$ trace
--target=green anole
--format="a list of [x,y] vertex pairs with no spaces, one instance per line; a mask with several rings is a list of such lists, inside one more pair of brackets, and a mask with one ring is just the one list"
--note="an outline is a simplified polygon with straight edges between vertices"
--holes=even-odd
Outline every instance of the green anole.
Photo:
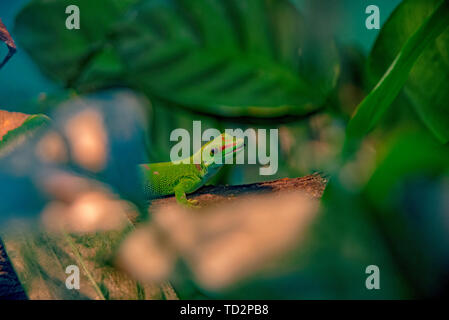
[[[170,162],[144,164],[140,166],[142,171],[145,190],[148,197],[153,198],[174,194],[176,199],[179,204],[191,207],[199,205],[197,200],[187,199],[186,194],[194,192],[206,183],[212,176],[216,174],[227,161],[225,160],[230,158],[244,149],[244,139],[234,137],[224,133],[206,144],[192,156],[176,163]],[[194,159],[200,159],[201,161],[194,161]]]

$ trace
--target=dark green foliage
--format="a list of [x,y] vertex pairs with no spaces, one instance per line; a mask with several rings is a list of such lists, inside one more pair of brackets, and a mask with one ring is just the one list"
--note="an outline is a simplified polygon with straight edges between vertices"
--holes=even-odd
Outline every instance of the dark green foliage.
[[[176,0],[172,1],[141,1],[135,6],[130,5],[137,1],[97,3],[90,1],[71,1],[80,7],[82,28],[78,31],[64,29],[65,16],[60,14],[69,1],[34,1],[23,9],[17,18],[16,31],[18,40],[47,75],[67,86],[82,91],[89,91],[114,85],[122,85],[141,90],[149,95],[204,113],[227,117],[246,116],[256,118],[280,117],[289,115],[304,116],[322,107],[328,95],[334,87],[339,71],[339,63],[334,43],[330,37],[321,39],[304,20],[296,8],[287,1],[261,1],[257,0],[231,1],[188,1]],[[51,19],[40,19],[43,15]]]
[[[97,72],[98,76],[105,80],[110,80],[119,70],[113,58],[107,49],[107,38],[111,28],[123,14],[136,0],[101,0],[97,1],[83,0],[72,1],[66,0],[61,1],[57,0],[43,1],[33,0],[17,15],[14,32],[20,45],[26,49],[42,71],[51,78],[68,87],[77,87],[81,78],[85,76],[87,72]],[[65,10],[68,5],[78,5],[82,13],[80,17],[82,28],[76,31],[66,29],[65,24],[67,16]],[[84,81],[86,86],[88,81]]]
[[[429,45],[434,45],[436,40],[440,41],[441,37],[446,37],[443,33],[448,28],[449,14],[449,5],[447,1],[443,1],[430,16],[423,20],[421,25],[405,39],[403,44],[396,53],[379,81],[366,98],[362,101],[348,125],[347,132],[347,145],[352,143],[352,139],[361,137],[374,128],[385,111],[391,107],[393,102],[406,82],[415,63],[418,63],[417,68],[431,68],[427,65],[420,66],[423,60],[418,60],[425,52]],[[432,93],[436,85],[440,90],[440,83],[447,86],[447,68],[435,70],[431,73],[432,83],[427,84],[418,77],[420,85],[425,93]],[[425,114],[433,113],[433,106],[441,100],[445,109],[448,98],[448,90],[438,91],[437,101],[428,101],[425,106],[430,109]],[[441,112],[437,112],[437,117],[433,116],[428,116],[433,118],[442,119],[441,121],[447,121],[448,117],[442,116]],[[404,20],[410,19],[410,14],[402,17],[400,24]],[[388,39],[396,39],[396,34],[389,34]],[[437,125],[445,130],[447,130],[447,126],[441,125]],[[443,77],[435,81],[435,74],[438,74],[437,78]],[[385,49],[377,49],[383,53]],[[436,95],[430,95],[434,100]],[[413,24],[418,23],[414,19]],[[448,114],[444,110],[442,114]],[[392,20],[396,17],[393,15]],[[390,47],[387,43],[385,46]],[[407,1],[403,5],[407,5]],[[438,109],[442,107],[434,107]],[[442,139],[444,142],[448,140]]]
[[[379,80],[398,54],[402,52],[401,48],[418,29],[423,31],[420,38],[413,37],[418,43],[423,44],[429,43],[422,51],[411,69],[404,87],[405,94],[423,121],[435,136],[443,143],[449,142],[449,112],[448,108],[449,96],[449,32],[448,25],[449,17],[447,0],[441,10],[439,31],[435,34],[430,30],[421,30],[421,25],[442,2],[438,0],[410,0],[404,2],[395,11],[382,29],[369,57],[368,67],[370,75],[374,83]],[[415,46],[414,51],[418,54],[419,48]]]

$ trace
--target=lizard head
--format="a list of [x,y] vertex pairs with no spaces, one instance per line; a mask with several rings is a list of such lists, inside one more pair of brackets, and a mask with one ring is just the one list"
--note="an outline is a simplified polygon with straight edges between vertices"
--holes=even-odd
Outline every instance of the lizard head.
[[227,159],[232,159],[234,155],[240,153],[244,148],[244,139],[235,137],[225,133],[223,133],[217,137],[213,140],[209,142],[202,147],[202,163],[205,167],[209,169],[220,168],[224,163],[225,165]]

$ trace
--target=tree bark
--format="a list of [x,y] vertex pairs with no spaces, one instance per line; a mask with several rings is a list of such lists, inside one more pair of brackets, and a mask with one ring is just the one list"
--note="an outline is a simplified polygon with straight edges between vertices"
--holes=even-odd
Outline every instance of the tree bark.
[[[276,180],[243,185],[229,186],[206,186],[201,188],[197,191],[187,196],[190,199],[198,200],[201,206],[206,206],[209,204],[224,201],[231,201],[239,196],[255,194],[271,193],[275,193],[293,191],[302,191],[313,198],[320,198],[327,183],[327,178],[317,173],[314,174],[297,178],[287,178]],[[155,200],[153,201],[152,205],[162,205],[176,202],[174,196],[169,196],[164,198]]]

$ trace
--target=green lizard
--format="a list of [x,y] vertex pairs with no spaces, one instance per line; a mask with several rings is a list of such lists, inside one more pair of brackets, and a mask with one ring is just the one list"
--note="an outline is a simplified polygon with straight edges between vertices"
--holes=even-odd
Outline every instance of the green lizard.
[[[174,194],[178,203],[187,206],[197,206],[199,201],[187,199],[186,193],[192,193],[201,187],[215,175],[226,162],[226,159],[232,158],[236,154],[243,150],[244,146],[244,139],[234,137],[224,133],[206,144],[192,156],[183,160],[178,163],[169,162],[145,164],[140,166],[142,171],[145,190],[148,197],[152,199],[157,197]],[[201,159],[200,163],[195,164],[193,159]]]

